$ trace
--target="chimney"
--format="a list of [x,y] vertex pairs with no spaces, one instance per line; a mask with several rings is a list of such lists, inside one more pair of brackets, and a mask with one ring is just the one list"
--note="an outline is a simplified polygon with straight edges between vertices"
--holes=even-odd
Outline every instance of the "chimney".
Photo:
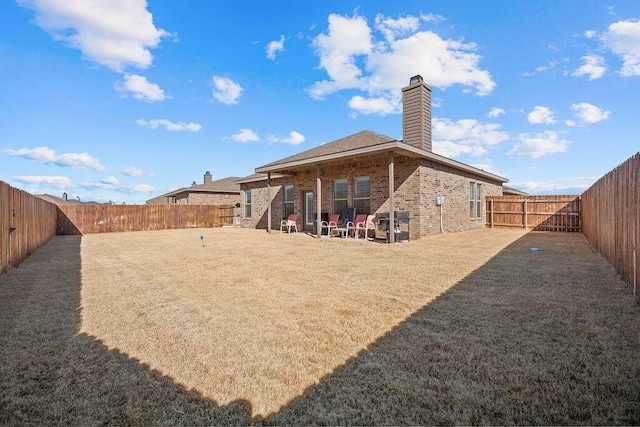
[[206,171],[205,175],[204,176],[204,184],[207,184],[212,182],[212,176],[210,172],[211,171]]
[[410,79],[409,85],[402,89],[403,105],[403,142],[414,147],[431,152],[432,148],[431,119],[431,87],[424,83],[422,76],[416,75]]
[[68,201],[68,196],[66,192],[63,192],[62,197],[62,198],[64,201]]

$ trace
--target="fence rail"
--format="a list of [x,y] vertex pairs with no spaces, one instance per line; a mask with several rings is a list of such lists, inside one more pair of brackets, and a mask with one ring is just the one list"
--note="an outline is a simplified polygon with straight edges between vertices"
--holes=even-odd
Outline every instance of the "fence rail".
[[610,262],[624,279],[628,283],[633,287],[635,296],[638,292],[637,288],[640,277],[638,270],[640,234],[640,153],[637,153],[604,176],[583,193],[583,233],[591,245],[604,257]]
[[59,205],[57,235],[88,234],[111,232],[141,231],[171,229],[194,228],[206,228],[219,227],[233,224],[234,212],[234,206],[196,205]]
[[510,227],[530,229],[541,231],[581,232],[581,201],[580,196],[487,196],[486,201],[486,226],[490,228],[505,228]]
[[9,185],[4,182],[0,181],[0,274],[5,272],[10,268],[18,265],[33,252],[56,235],[56,209],[55,205]]

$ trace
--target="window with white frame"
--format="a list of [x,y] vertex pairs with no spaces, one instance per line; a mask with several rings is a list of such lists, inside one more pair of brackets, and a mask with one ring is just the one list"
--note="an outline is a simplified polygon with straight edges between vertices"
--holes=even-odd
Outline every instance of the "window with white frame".
[[348,179],[339,179],[333,181],[333,213],[341,213],[344,208],[348,207]]
[[477,182],[476,187],[476,218],[480,219],[482,214],[482,184]]
[[289,215],[294,213],[294,185],[285,185],[284,188],[284,195],[283,208],[284,218],[287,218]]
[[481,218],[482,210],[482,184],[471,181],[469,185],[469,214],[471,219],[477,219]]
[[353,204],[356,209],[356,214],[370,214],[370,177],[358,177],[354,178],[353,183]]
[[251,218],[252,212],[251,206],[252,204],[252,197],[251,190],[245,190],[245,196],[244,200],[245,204],[244,209],[244,217],[247,218]]

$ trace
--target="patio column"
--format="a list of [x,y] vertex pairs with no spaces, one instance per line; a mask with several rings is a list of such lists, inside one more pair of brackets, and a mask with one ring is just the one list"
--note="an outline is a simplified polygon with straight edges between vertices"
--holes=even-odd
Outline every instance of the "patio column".
[[321,170],[320,165],[317,165],[317,174],[316,191],[317,195],[316,208],[316,224],[317,238],[321,238],[321,230],[320,226],[321,222]]
[[394,190],[395,186],[394,179],[394,153],[390,151],[388,160],[389,187],[389,243],[394,243],[395,239],[395,222],[394,213],[395,209],[394,198]]
[[270,181],[271,177],[271,173],[269,171],[267,174],[267,197],[268,201],[267,212],[267,233],[271,233],[272,228],[271,209],[271,185]]

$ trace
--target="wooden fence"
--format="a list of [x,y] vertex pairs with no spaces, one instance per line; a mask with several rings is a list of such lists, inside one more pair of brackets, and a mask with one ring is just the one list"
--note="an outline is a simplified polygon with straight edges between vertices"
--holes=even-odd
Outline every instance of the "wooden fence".
[[512,227],[529,229],[541,231],[581,232],[581,196],[487,196],[486,201],[486,226],[490,228],[497,228]]
[[583,233],[590,244],[613,265],[626,282],[633,286],[635,296],[637,293],[637,286],[640,279],[638,271],[640,232],[640,152],[626,161],[604,176],[583,193]]
[[15,267],[37,249],[56,235],[56,206],[48,202],[23,191],[12,187],[4,182],[0,181],[0,274],[5,272],[11,267]]
[[57,235],[87,234],[111,232],[141,231],[171,229],[220,227],[233,224],[234,214],[234,205],[225,206],[205,205],[60,205],[58,210]]

